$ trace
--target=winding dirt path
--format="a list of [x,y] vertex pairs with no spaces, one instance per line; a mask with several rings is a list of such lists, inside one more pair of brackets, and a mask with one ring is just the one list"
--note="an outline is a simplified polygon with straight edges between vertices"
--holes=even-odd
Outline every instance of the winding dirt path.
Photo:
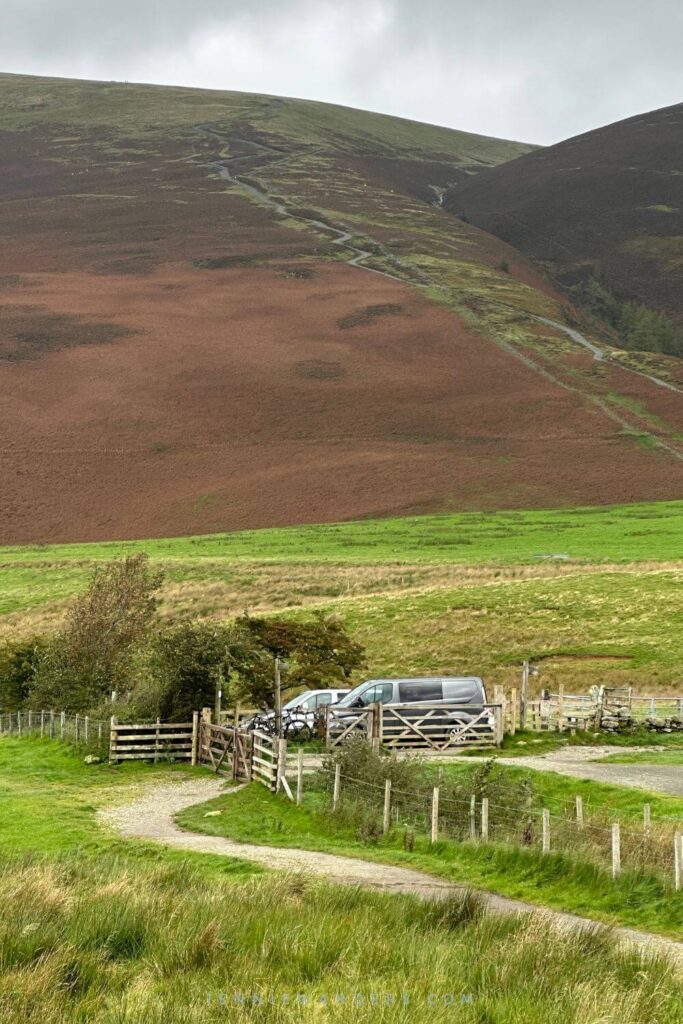
[[[228,143],[217,130],[208,125],[197,125],[196,130],[215,139],[220,147],[219,158],[211,161],[210,166],[220,178],[238,187],[254,200],[271,208],[277,215],[298,221],[306,226],[316,228],[326,234],[332,234],[331,244],[337,245],[350,250],[353,255],[344,261],[349,265],[380,275],[405,284],[405,278],[369,266],[365,263],[374,253],[360,247],[353,242],[353,233],[349,230],[315,218],[303,217],[265,189],[260,189],[229,168],[232,163],[243,160],[244,156],[230,156]],[[280,154],[264,144],[241,138],[233,137],[231,141],[245,145],[259,151],[276,154],[274,162],[284,162],[290,158],[290,154]]]
[[[468,888],[415,870],[326,853],[242,843],[225,838],[182,831],[175,822],[175,815],[189,806],[238,791],[238,787],[227,789],[220,779],[203,777],[192,781],[152,786],[131,803],[100,811],[100,820],[126,838],[159,842],[176,848],[238,858],[269,868],[322,877],[328,882],[416,896],[425,899],[440,899]],[[496,913],[533,913],[569,930],[597,927],[594,921],[488,893],[481,893],[489,911]],[[614,928],[613,932],[619,941],[671,957],[683,968],[683,944],[658,936],[626,928]]]

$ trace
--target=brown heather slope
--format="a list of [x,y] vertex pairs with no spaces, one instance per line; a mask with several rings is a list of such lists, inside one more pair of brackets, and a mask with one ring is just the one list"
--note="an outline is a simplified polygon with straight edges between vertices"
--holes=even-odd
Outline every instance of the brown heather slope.
[[524,150],[523,146],[323,105],[234,94],[0,76],[0,543],[162,536],[415,511],[584,504],[679,497],[683,478],[679,439],[683,424],[680,394],[586,352],[533,316],[564,320],[565,300],[513,249],[425,200],[457,179]]
[[636,300],[683,322],[683,103],[640,115],[590,132],[520,158],[461,183],[456,183],[445,199],[446,206],[522,250],[526,254],[549,265],[558,279],[570,286],[591,274],[603,278],[619,297]]

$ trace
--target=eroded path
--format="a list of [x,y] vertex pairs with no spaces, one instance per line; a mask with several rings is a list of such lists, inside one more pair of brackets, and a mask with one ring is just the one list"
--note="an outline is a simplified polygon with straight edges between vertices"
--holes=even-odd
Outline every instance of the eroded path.
[[[174,817],[186,807],[237,791],[237,787],[227,790],[222,780],[202,777],[192,781],[152,786],[131,803],[102,811],[100,819],[126,838],[161,842],[175,848],[238,858],[270,868],[320,877],[333,883],[412,895],[425,899],[438,899],[468,888],[415,870],[326,853],[241,843],[225,838],[182,831],[175,822]],[[487,907],[493,913],[534,913],[564,928],[575,930],[596,926],[594,921],[488,893],[482,893]],[[621,941],[655,953],[668,954],[683,966],[683,944],[662,937],[625,928],[615,928],[613,933]]]

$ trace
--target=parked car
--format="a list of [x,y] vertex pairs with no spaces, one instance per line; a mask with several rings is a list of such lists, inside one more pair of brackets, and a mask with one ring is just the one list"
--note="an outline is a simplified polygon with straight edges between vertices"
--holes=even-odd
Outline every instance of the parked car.
[[[330,724],[331,735],[343,733],[353,722],[353,729],[365,729],[366,718],[357,712],[376,703],[386,706],[405,705],[411,706],[401,711],[401,715],[407,720],[424,717],[424,709],[419,705],[461,705],[463,710],[446,707],[442,714],[431,716],[423,731],[442,731],[450,725],[456,729],[482,713],[488,701],[483,681],[480,677],[425,677],[365,680],[344,696],[334,708],[334,717]],[[493,714],[487,724],[493,725]]]
[[[282,709],[282,734],[284,738],[301,740],[311,738],[314,734],[327,706],[339,702],[351,692],[347,689],[322,689],[305,691],[290,700]],[[272,733],[276,732],[276,717],[274,712],[267,712],[256,716],[248,723],[248,728]]]

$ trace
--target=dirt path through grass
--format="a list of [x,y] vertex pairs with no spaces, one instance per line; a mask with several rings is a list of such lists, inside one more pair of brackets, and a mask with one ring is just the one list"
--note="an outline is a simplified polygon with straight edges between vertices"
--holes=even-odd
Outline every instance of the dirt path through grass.
[[498,763],[515,767],[556,772],[566,776],[674,795],[683,797],[683,766],[647,764],[643,763],[624,764],[599,762],[600,758],[610,754],[635,752],[648,749],[610,746],[568,746],[562,749],[536,756],[517,756],[513,758],[499,757]]
[[[467,888],[415,870],[326,853],[241,843],[221,837],[197,834],[181,830],[175,822],[175,815],[189,806],[237,791],[239,787],[227,790],[222,780],[203,777],[189,782],[154,785],[131,803],[101,811],[99,819],[126,838],[160,842],[177,848],[239,858],[273,869],[319,876],[332,883],[364,887],[430,899],[439,899]],[[489,893],[482,893],[487,908],[494,913],[537,913],[568,929],[601,927],[593,921]],[[622,941],[672,956],[683,965],[683,944],[658,936],[625,928],[616,928],[613,933]]]

